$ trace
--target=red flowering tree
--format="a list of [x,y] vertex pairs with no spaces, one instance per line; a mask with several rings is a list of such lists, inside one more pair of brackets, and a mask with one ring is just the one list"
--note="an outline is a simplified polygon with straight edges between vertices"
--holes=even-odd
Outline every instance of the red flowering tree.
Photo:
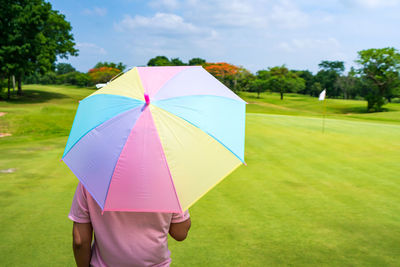
[[122,71],[120,70],[115,68],[109,67],[104,67],[90,69],[88,73],[89,77],[90,77],[90,81],[92,84],[103,83],[110,81],[110,79],[117,75]]
[[239,69],[237,66],[223,62],[218,62],[220,63],[205,63],[203,66],[207,71],[217,78],[222,78],[222,79],[228,76],[233,76],[238,73]]
[[[217,63],[205,63],[203,66],[206,70],[216,78],[226,85],[226,86],[235,91],[240,89],[237,87],[244,87],[247,82],[250,78],[248,77],[252,76],[250,72],[245,69],[241,67],[230,64],[223,62]],[[243,89],[245,88],[240,88]]]

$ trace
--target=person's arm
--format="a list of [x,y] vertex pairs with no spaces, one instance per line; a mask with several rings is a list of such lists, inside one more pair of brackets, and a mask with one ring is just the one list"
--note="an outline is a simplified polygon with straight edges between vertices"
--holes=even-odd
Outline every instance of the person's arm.
[[178,241],[182,241],[186,239],[188,232],[191,226],[191,220],[189,217],[188,219],[182,222],[176,223],[171,223],[170,226],[169,233],[174,239]]
[[91,245],[92,241],[93,229],[91,223],[80,223],[74,222],[73,227],[73,250],[76,263],[78,267],[87,267],[90,265],[91,255]]

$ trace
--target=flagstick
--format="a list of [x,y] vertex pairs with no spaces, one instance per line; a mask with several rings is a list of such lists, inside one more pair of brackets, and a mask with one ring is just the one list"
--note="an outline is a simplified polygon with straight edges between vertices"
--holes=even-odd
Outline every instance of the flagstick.
[[324,133],[325,125],[326,108],[326,96],[323,101],[324,101],[324,105],[323,116],[322,131],[322,133]]

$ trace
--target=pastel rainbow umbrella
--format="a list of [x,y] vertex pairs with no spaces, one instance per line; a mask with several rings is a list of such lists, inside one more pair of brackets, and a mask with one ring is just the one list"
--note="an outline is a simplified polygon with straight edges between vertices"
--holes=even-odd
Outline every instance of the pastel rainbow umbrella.
[[137,67],[125,73],[102,88],[80,101],[62,159],[89,192],[104,211],[169,212],[181,212],[187,209],[225,177],[244,162],[245,112],[246,103],[201,67],[197,66],[184,66],[182,67]]

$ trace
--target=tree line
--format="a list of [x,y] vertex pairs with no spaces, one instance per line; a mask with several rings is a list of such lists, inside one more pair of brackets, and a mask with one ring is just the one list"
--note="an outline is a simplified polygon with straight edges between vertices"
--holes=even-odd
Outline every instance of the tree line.
[[[331,61],[325,60],[318,63],[319,71],[315,74],[308,70],[289,70],[285,65],[272,67],[258,71],[254,74],[242,67],[223,62],[215,63],[208,62],[204,59],[196,57],[191,59],[186,63],[178,58],[169,59],[165,56],[156,56],[148,61],[147,66],[172,66],[201,65],[206,70],[228,87],[234,91],[241,91],[256,92],[258,97],[263,92],[279,92],[282,100],[285,93],[296,93],[313,96],[318,96],[322,90],[326,89],[327,97],[331,98],[354,99],[367,99],[367,111],[382,111],[385,103],[390,102],[395,98],[400,97],[400,54],[395,48],[383,48],[381,49],[370,49],[359,51],[357,61],[359,68],[350,68],[345,74],[345,66],[343,61]],[[123,63],[99,62],[86,73],[79,72],[74,67],[67,63],[59,63],[54,65],[53,70],[43,74],[35,72],[25,78],[24,83],[57,84],[68,84],[80,86],[93,86],[98,83],[105,83],[127,68]]]
[[82,87],[90,87],[94,86],[98,83],[105,83],[125,70],[126,66],[122,62],[118,63],[108,62],[99,62],[87,72],[80,72],[75,69],[71,64],[67,63],[60,63],[54,64],[53,69],[43,74],[39,72],[35,72],[24,78],[24,83],[29,84],[57,84],[74,85]]
[[358,51],[356,62],[357,68],[351,67],[345,74],[345,66],[343,61],[333,61],[323,60],[318,65],[319,71],[315,74],[308,70],[293,70],[289,69],[284,65],[271,67],[267,69],[258,71],[254,74],[242,67],[222,62],[220,63],[207,63],[206,60],[199,58],[193,58],[187,63],[182,62],[179,58],[173,58],[170,60],[164,56],[158,56],[149,60],[147,66],[170,66],[193,65],[201,65],[223,83],[234,91],[245,91],[256,92],[259,98],[260,93],[268,91],[281,93],[280,94],[282,100],[285,93],[296,93],[314,96],[318,96],[322,90],[326,89],[326,95],[330,98],[355,99],[365,99],[367,102],[367,110],[371,112],[382,111],[384,104],[400,97],[400,54],[398,50],[392,47],[376,49],[374,48]]
[[[234,91],[243,91],[256,92],[259,98],[260,93],[268,91],[280,93],[282,100],[285,93],[296,93],[314,96],[318,96],[321,91],[325,89],[329,98],[355,99],[364,99],[368,101],[367,111],[382,111],[384,104],[400,96],[400,53],[394,48],[370,49],[359,51],[356,62],[359,68],[351,68],[345,74],[345,66],[343,61],[321,61],[318,65],[319,71],[315,74],[308,70],[289,70],[285,65],[272,67],[258,71],[254,74],[242,67],[223,62],[215,63],[209,63],[204,59],[196,57],[191,59],[186,63],[178,58],[169,59],[165,56],[156,56],[148,61],[147,66],[170,66],[201,65],[217,79]],[[69,84],[81,86],[93,86],[98,83],[105,83],[127,68],[123,63],[99,62],[86,73],[79,72],[69,64],[65,63],[55,64],[52,71],[42,74],[35,72],[25,78],[24,83],[59,84]]]

